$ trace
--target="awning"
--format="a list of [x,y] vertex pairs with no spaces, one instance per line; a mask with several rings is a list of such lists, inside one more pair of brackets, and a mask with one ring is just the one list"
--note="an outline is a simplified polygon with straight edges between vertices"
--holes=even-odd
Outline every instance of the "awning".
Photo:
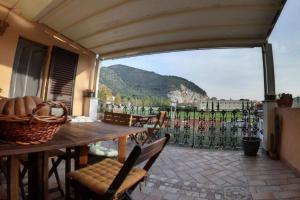
[[251,47],[261,46],[268,38],[286,1],[287,0],[84,0],[39,0],[37,4],[36,0],[17,1],[19,0],[0,0],[0,3],[8,7],[16,6],[14,10],[28,19],[48,26],[56,31],[78,43],[84,47],[98,54],[105,59],[158,52],[194,49],[206,48]]

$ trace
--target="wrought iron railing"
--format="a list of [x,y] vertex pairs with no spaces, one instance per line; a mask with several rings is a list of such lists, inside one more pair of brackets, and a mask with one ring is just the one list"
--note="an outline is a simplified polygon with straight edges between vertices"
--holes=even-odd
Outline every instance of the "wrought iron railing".
[[102,105],[104,104],[97,104],[99,105],[98,112],[102,113],[103,112],[107,111],[112,112],[117,112],[131,114],[137,114],[142,115],[155,114],[159,112],[160,108],[158,107],[153,107],[135,106],[121,106],[110,104]]
[[[124,107],[109,105],[104,107],[101,111],[109,111],[144,115],[157,113],[161,110],[167,110],[167,119],[165,123],[165,127],[161,130],[161,136],[163,136],[165,132],[170,132],[172,136],[170,143],[183,146],[189,146],[201,148],[230,149],[239,149],[242,145],[242,138],[249,135],[256,136],[262,131],[262,117],[260,112],[252,108],[247,108],[239,110],[238,109],[230,111],[220,110],[222,111],[210,110],[198,110],[195,108],[172,110],[168,108],[164,109],[160,108],[130,106],[129,108],[125,106]],[[153,123],[150,119],[149,124]]]

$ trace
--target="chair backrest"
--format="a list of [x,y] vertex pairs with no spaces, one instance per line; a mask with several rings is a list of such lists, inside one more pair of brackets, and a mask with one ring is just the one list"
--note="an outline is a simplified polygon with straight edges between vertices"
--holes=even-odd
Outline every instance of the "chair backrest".
[[131,115],[122,113],[105,112],[104,115],[104,117],[102,121],[108,123],[119,125],[124,125],[131,126],[131,123],[132,119]]
[[163,126],[167,116],[167,112],[165,111],[160,111],[160,112],[157,117],[157,120],[154,126],[155,130],[157,128],[162,128],[162,126]]
[[166,134],[165,137],[162,138],[142,148],[141,146],[137,145],[134,148],[126,160],[123,166],[113,181],[111,185],[108,190],[109,194],[106,195],[111,196],[113,196],[118,189],[121,185],[129,173],[132,168],[136,165],[147,160],[147,161],[143,168],[144,170],[148,171],[151,167],[168,142],[170,138],[170,134]]

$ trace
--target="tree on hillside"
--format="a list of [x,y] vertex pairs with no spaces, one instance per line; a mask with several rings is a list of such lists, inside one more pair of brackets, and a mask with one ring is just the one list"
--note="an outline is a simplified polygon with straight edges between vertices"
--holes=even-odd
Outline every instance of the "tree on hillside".
[[110,99],[112,97],[112,93],[110,89],[106,86],[102,84],[101,86],[100,84],[99,93],[98,92],[99,96],[98,97],[102,103],[106,103],[108,99]]
[[151,106],[151,99],[147,96],[143,98],[142,101],[143,106]]
[[115,96],[115,98],[114,102],[116,105],[120,105],[121,103],[121,97],[119,93],[118,92]]

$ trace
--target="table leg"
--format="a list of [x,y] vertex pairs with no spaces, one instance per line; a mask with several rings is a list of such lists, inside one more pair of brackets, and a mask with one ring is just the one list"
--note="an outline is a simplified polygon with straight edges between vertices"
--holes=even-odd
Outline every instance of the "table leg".
[[70,181],[68,177],[67,178],[67,174],[71,171],[71,152],[72,154],[71,148],[66,148],[65,166],[65,196],[66,198],[64,199],[69,199],[70,195]]
[[75,170],[79,169],[86,166],[88,162],[88,146],[86,145],[82,145],[84,146],[79,146],[75,147]]
[[[79,146],[75,147],[75,170],[82,168],[86,166],[88,162],[88,146],[86,145],[82,145],[84,146]],[[75,199],[78,199],[80,196],[80,191],[76,190],[76,188],[75,187],[74,194]]]
[[127,137],[125,136],[121,136],[123,137],[119,137],[118,142],[118,161],[124,163],[126,158],[126,145]]
[[8,178],[7,187],[7,199],[12,200],[18,200],[19,198],[19,161],[17,157],[18,156],[8,156],[7,165],[7,174]]
[[32,200],[47,200],[48,198],[48,152],[39,152],[35,153],[30,153],[28,156],[28,164],[29,162],[28,168],[29,166],[28,173],[28,183],[29,199]]

